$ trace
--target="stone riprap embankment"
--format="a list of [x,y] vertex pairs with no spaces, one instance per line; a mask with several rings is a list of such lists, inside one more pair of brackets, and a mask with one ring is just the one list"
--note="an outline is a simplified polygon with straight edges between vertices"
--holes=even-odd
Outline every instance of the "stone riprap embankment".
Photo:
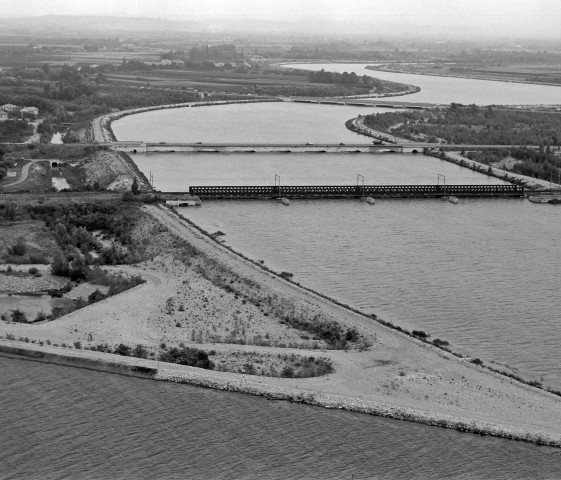
[[531,429],[432,412],[392,405],[384,402],[375,402],[370,399],[315,391],[294,385],[294,379],[267,378],[212,371],[172,364],[163,364],[157,361],[116,355],[87,350],[79,350],[18,342],[0,339],[0,355],[4,356],[108,372],[163,381],[168,381],[227,391],[244,393],[279,400],[285,400],[333,409],[338,409],[415,422],[463,431],[553,446],[561,447],[561,435]]
[[345,125],[350,130],[357,133],[377,139],[377,140],[391,144],[402,144],[411,143],[411,141],[406,139],[383,132],[375,130],[369,127],[364,124],[364,120],[362,116],[358,116],[358,117],[348,120]]

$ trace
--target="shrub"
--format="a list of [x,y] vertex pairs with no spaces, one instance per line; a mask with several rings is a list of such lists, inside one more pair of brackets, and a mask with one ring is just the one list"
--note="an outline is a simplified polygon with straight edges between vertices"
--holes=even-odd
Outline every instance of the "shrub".
[[26,246],[22,238],[20,238],[13,246],[9,248],[9,253],[16,256],[23,256],[26,254],[27,250]]
[[436,346],[441,347],[445,346],[449,346],[449,342],[448,341],[437,338],[435,339],[434,339],[432,343]]
[[60,255],[56,255],[51,266],[51,271],[53,275],[67,277],[70,271],[70,267],[68,262],[65,258]]
[[137,344],[132,350],[131,354],[135,357],[140,358],[148,358],[148,351],[143,345],[139,344]]
[[36,275],[38,273],[38,269],[35,267],[31,267],[28,271],[28,273],[32,275]]
[[130,356],[132,349],[128,346],[122,343],[115,348],[113,353],[123,356]]
[[282,369],[281,373],[281,377],[288,378],[292,378],[294,375],[294,369],[290,366],[286,366]]
[[18,308],[19,309],[12,310],[11,316],[11,320],[14,322],[19,323],[28,323],[28,320],[25,313]]
[[179,349],[174,347],[159,355],[159,359],[164,362],[173,363],[207,369],[214,370],[214,364],[209,360],[208,355],[204,350],[186,347]]
[[98,289],[95,290],[95,291],[91,293],[88,297],[88,302],[91,304],[98,302],[106,298],[106,296]]

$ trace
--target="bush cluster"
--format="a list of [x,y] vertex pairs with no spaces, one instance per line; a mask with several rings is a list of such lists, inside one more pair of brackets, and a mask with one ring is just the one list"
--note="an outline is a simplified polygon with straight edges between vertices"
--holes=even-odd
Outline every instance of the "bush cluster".
[[173,347],[163,352],[159,356],[159,360],[164,362],[192,366],[211,370],[214,369],[214,364],[209,358],[207,353],[203,350],[195,348],[185,347],[179,348]]

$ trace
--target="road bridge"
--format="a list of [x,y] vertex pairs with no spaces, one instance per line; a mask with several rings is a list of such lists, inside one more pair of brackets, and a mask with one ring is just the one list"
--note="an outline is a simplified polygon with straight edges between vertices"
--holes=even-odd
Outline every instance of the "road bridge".
[[384,100],[380,98],[348,98],[326,97],[292,97],[291,101],[295,103],[310,103],[319,104],[356,106],[373,108],[374,107],[401,109],[426,109],[440,107],[449,107],[449,104],[443,104],[420,102],[413,102],[401,101],[393,99],[388,100]]
[[398,144],[362,143],[313,143],[309,142],[303,143],[202,143],[160,142],[156,143],[137,141],[124,141],[120,142],[110,142],[99,145],[106,146],[112,150],[133,153],[168,152],[215,153],[355,153],[383,153],[387,152],[410,153],[420,153],[425,150],[440,149],[448,151],[453,150],[480,150],[518,148],[522,146],[458,144],[424,143],[411,142]]

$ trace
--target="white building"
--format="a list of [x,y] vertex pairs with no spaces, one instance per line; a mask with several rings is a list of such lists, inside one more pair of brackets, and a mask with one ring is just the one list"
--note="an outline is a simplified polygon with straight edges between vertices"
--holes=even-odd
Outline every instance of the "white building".
[[1,106],[0,105],[0,110],[7,112],[11,112],[19,108],[15,105],[11,104],[6,104]]
[[37,107],[36,107],[30,106],[32,107],[25,107],[20,110],[20,112],[23,116],[25,114],[29,115],[38,116],[38,114],[39,112]]

